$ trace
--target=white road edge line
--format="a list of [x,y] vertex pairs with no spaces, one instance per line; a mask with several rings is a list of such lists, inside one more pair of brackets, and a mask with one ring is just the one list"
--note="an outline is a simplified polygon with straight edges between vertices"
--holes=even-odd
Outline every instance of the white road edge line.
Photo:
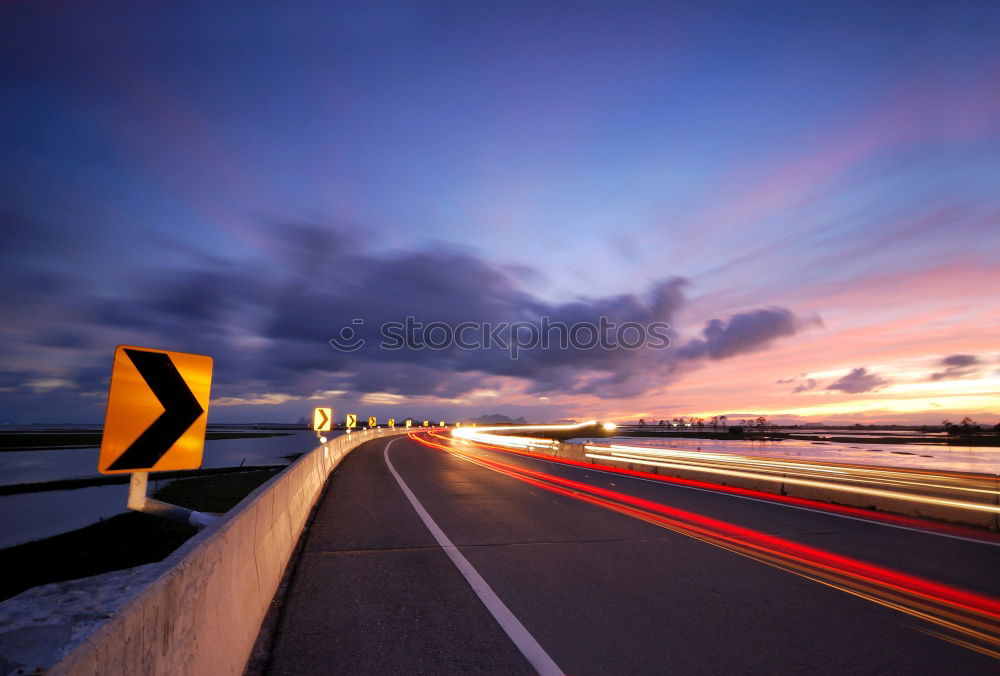
[[[759,502],[769,505],[808,512],[908,531],[925,535],[929,535],[957,540],[994,547],[1000,547],[1000,543],[945,533],[855,516],[849,515],[775,501],[702,488],[642,477],[628,475],[608,469],[585,468],[572,465],[555,460],[525,456],[518,456],[531,460],[535,460],[563,467],[568,467],[582,471],[589,471],[632,480],[643,481],[655,484],[709,493],[715,495],[722,495],[734,498]],[[496,453],[494,449],[477,449],[477,450]]]
[[541,676],[563,676],[563,672],[536,640],[496,594],[478,572],[450,540],[425,509],[396,470],[389,458],[389,450],[393,443],[403,437],[398,437],[386,444],[383,455],[386,465],[421,520],[491,614],[518,649]]

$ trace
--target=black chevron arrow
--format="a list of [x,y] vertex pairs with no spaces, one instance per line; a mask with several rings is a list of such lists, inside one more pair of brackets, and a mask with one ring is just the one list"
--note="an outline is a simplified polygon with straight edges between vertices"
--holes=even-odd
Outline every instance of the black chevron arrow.
[[147,469],[152,467],[205,411],[199,403],[167,354],[130,349],[123,349],[164,409],[163,413],[109,466],[109,470]]
[[324,418],[317,426],[319,428],[325,427],[329,419],[324,409],[318,409],[319,414]]

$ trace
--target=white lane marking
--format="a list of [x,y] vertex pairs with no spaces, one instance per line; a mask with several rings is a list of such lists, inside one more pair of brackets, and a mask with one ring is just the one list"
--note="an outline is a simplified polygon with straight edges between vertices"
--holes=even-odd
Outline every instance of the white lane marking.
[[562,676],[563,672],[535,639],[489,586],[478,572],[450,540],[425,509],[396,470],[389,458],[389,450],[393,443],[402,437],[398,437],[387,444],[384,450],[384,460],[389,470],[420,518],[438,543],[504,631],[510,638],[518,649],[541,676]]
[[[530,460],[534,460],[581,471],[591,471],[632,480],[643,481],[659,485],[680,488],[708,493],[716,495],[760,502],[769,505],[809,512],[903,530],[989,546],[1000,547],[1000,542],[995,542],[945,533],[855,516],[825,511],[821,509],[805,507],[766,499],[740,495],[726,492],[674,483],[666,481],[628,475],[609,470],[590,468],[585,469],[555,460],[523,456],[518,456]],[[492,449],[476,449],[481,452],[500,453]]]

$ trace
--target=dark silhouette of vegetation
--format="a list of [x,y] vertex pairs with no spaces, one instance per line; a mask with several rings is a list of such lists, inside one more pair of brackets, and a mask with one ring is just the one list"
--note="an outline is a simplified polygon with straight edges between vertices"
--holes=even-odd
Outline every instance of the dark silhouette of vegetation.
[[[944,430],[948,435],[950,439],[960,439],[964,441],[969,441],[987,433],[971,417],[965,416],[960,423],[956,424],[947,419],[942,422]],[[993,427],[994,435],[1000,436],[1000,423]]]
[[[1000,446],[1000,425],[980,425],[966,415],[958,424],[945,419],[942,425],[882,425],[855,423],[846,423],[841,425],[807,424],[779,425],[762,416],[730,420],[725,414],[708,418],[680,416],[657,421],[642,419],[635,427],[644,426],[643,430],[634,429],[630,432],[627,425],[616,433],[622,436],[677,436],[701,438],[724,438],[741,437],[748,440],[763,440],[792,439],[840,443],[914,444],[943,444],[974,446]],[[899,434],[897,430],[912,431],[913,435]],[[813,427],[822,428],[814,433]]]

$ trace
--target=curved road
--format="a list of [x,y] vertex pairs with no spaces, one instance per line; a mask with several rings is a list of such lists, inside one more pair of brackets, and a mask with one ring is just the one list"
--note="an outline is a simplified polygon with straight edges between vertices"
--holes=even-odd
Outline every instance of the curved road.
[[406,437],[371,441],[353,452],[333,474],[293,566],[267,660],[267,673],[503,673],[632,674],[807,673],[996,674],[1000,583],[1000,545],[917,531],[733,496],[555,463],[422,435],[431,446]]

